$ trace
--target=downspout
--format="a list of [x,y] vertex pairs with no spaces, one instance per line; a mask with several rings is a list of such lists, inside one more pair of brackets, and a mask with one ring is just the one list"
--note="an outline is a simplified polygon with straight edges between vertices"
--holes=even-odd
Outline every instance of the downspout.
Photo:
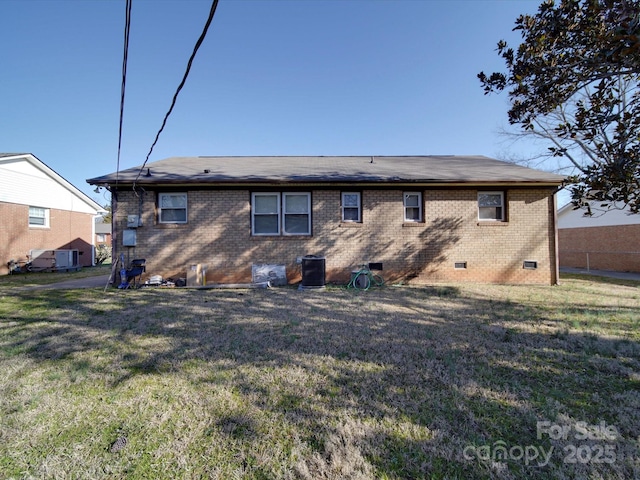
[[114,285],[116,282],[116,273],[118,266],[116,247],[117,245],[117,239],[118,235],[116,226],[117,198],[117,189],[112,189],[110,185],[104,187],[111,193],[111,256],[112,266],[110,276],[105,288],[105,293],[109,285]]
[[559,262],[559,253],[558,230],[557,205],[557,193],[564,187],[559,187],[553,192],[552,199],[552,216],[554,233],[553,237],[554,241],[553,249],[554,255],[554,285],[560,285]]
[[92,226],[91,243],[91,266],[94,267],[96,266],[96,261],[95,263],[96,255],[96,220],[102,216],[97,214],[93,216]]

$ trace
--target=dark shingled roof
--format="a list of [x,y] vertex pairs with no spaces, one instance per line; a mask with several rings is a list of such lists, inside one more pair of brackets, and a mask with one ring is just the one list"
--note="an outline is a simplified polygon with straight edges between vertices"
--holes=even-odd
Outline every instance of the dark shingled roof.
[[145,185],[278,184],[288,183],[337,184],[351,183],[362,184],[515,184],[558,185],[564,180],[561,176],[481,156],[281,156],[234,157],[201,156],[197,157],[173,157],[147,164],[141,172],[140,166],[87,180],[91,185],[118,184],[123,186],[131,184]]

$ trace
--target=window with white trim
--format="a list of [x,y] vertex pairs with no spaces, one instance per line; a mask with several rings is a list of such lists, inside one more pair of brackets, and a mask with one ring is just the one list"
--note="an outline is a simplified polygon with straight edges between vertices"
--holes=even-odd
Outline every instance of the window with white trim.
[[159,223],[187,223],[187,193],[158,193],[158,219]]
[[342,222],[353,222],[357,223],[361,222],[361,196],[360,192],[342,192],[341,195]]
[[422,222],[422,196],[421,192],[404,192],[403,197],[404,219],[405,222]]
[[310,235],[311,231],[310,198],[310,193],[283,193],[283,235]]
[[45,208],[37,207],[29,207],[29,214],[28,221],[29,227],[49,228],[49,209]]
[[504,192],[492,191],[488,191],[486,192],[478,192],[478,219],[484,221],[505,221]]
[[280,235],[280,193],[252,193],[252,235]]
[[307,192],[254,192],[252,196],[252,235],[258,236],[269,235],[311,235],[311,194]]

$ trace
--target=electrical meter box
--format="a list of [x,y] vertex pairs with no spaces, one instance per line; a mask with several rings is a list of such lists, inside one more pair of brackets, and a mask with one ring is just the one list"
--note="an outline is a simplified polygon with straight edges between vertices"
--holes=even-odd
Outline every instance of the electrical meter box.
[[123,241],[122,245],[125,246],[136,246],[136,239],[137,235],[136,234],[136,230],[130,229],[125,229],[127,230],[123,230]]
[[138,215],[128,215],[127,218],[127,228],[136,228],[140,226],[140,220]]

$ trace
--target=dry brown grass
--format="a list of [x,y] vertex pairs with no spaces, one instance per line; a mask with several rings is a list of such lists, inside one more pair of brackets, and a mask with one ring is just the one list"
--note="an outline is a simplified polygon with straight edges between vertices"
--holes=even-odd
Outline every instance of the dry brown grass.
[[[437,478],[632,478],[640,476],[638,441],[640,430],[640,291],[637,285],[574,278],[557,287],[445,285],[421,288],[395,287],[358,292],[333,287],[325,291],[299,291],[288,288],[264,290],[218,290],[144,289],[133,291],[76,290],[24,292],[0,297],[0,478],[300,478],[304,479]],[[496,446],[554,448],[549,462],[542,466],[515,457],[495,458]],[[581,421],[592,431],[602,424],[616,428],[615,439],[577,439]],[[566,439],[537,434],[537,421],[572,429]],[[613,446],[614,462],[597,461],[598,448]],[[121,435],[129,440],[116,454],[108,448]],[[579,461],[570,464],[571,446],[582,448]]]

